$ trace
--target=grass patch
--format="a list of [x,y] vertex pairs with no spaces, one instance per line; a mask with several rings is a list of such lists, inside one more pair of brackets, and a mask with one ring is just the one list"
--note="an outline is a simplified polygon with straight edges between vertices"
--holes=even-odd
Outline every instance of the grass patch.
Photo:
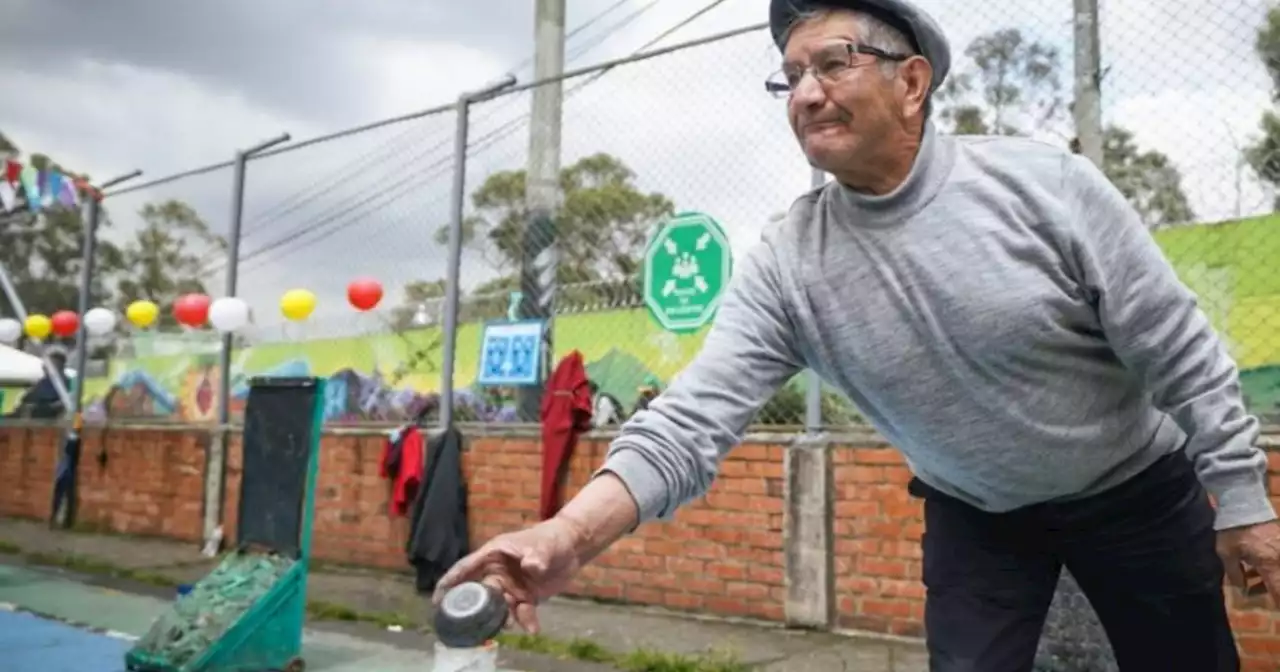
[[416,627],[416,623],[409,617],[401,614],[360,612],[343,605],[317,600],[309,600],[307,604],[307,612],[310,617],[315,620],[371,623],[383,627],[394,627],[411,628]]
[[172,588],[177,586],[178,582],[164,575],[149,570],[120,567],[97,559],[68,553],[53,554],[34,552],[22,553],[19,549],[19,553],[24,560],[33,564],[56,567],[79,573],[125,580],[157,587]]
[[728,653],[714,653],[706,655],[688,655],[668,653],[645,649],[640,649],[625,653],[614,652],[589,639],[577,638],[566,642],[539,635],[504,633],[497,638],[499,644],[506,648],[567,659],[608,664],[626,672],[747,672],[751,668]]
[[[720,653],[693,656],[640,649],[624,653],[615,652],[590,639],[576,638],[565,641],[544,636],[518,633],[502,633],[496,639],[504,648],[569,660],[607,664],[626,672],[748,672],[749,666],[736,660],[732,654]],[[120,579],[162,588],[175,588],[180,582],[156,571],[125,568],[98,559],[66,553],[55,554],[26,552],[20,547],[9,542],[0,541],[0,553],[18,555],[31,564],[60,568],[78,573]],[[421,628],[412,618],[401,614],[361,612],[343,605],[319,600],[307,600],[307,614],[312,620],[367,623],[384,627]]]

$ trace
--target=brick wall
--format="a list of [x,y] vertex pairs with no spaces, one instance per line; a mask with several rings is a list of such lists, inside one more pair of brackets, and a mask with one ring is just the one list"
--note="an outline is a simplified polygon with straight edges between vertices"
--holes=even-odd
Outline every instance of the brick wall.
[[[924,590],[921,581],[921,553],[919,543],[923,531],[923,504],[907,496],[905,486],[911,477],[899,453],[887,447],[878,448],[836,448],[832,456],[835,487],[833,542],[835,548],[837,623],[848,628],[923,637]],[[1246,671],[1273,672],[1280,668],[1280,614],[1262,601],[1243,602],[1228,590],[1228,600],[1233,624]],[[1280,505],[1280,453],[1271,451],[1269,489],[1274,504]]]
[[[84,527],[128,534],[196,540],[202,537],[206,434],[180,428],[164,431],[112,428],[86,430],[82,442],[82,455],[78,471],[80,499],[77,519]],[[29,427],[0,427],[0,515],[47,519],[50,514],[53,481],[60,453],[61,432],[53,428]]]
[[28,518],[49,518],[52,490],[55,467],[56,436],[48,430],[13,427],[0,429],[0,514]]
[[923,533],[922,505],[907,494],[906,485],[912,477],[897,452],[887,447],[837,448],[832,453],[834,496],[833,545],[835,552],[836,621],[843,628],[875,631],[907,636],[923,636],[923,610],[924,588],[921,582],[921,537]]
[[[784,548],[784,450],[780,445],[748,444],[731,454],[709,496],[681,510],[672,521],[646,525],[584,570],[569,592],[578,595],[723,615],[783,620],[786,598]],[[832,494],[831,545],[835,550],[834,607],[837,627],[921,637],[924,591],[920,581],[921,506],[905,494],[909,473],[896,452],[870,439],[831,448]],[[198,429],[112,429],[87,431],[81,467],[81,524],[125,533],[197,540],[201,532],[207,435]],[[387,515],[389,485],[377,475],[383,440],[379,434],[327,434],[322,441],[315,525],[314,555],[324,561],[404,570],[405,522]],[[473,544],[536,521],[541,451],[534,440],[515,437],[474,437],[469,440],[463,466],[469,487]],[[47,518],[59,433],[49,428],[0,427],[0,516]],[[1259,604],[1238,604],[1232,599],[1232,615],[1248,669],[1272,670],[1280,666],[1280,615]],[[590,439],[581,444],[569,471],[567,493],[577,492],[603,458],[605,443]],[[228,455],[224,525],[229,539],[234,537],[241,466],[238,443]],[[1271,490],[1280,494],[1280,453],[1272,453]]]
[[[584,570],[569,591],[575,595],[664,606],[679,609],[781,620],[783,605],[782,514],[782,447],[754,445],[741,448],[725,463],[710,495],[678,513],[674,521],[649,525],[615,546]],[[326,436],[321,443],[321,464],[317,488],[313,553],[318,560],[395,569],[405,568],[403,547],[407,538],[407,521],[388,516],[390,486],[377,474],[383,444],[380,436]],[[463,464],[469,488],[469,522],[473,544],[536,522],[540,487],[541,447],[529,439],[477,437],[469,441]],[[565,496],[572,496],[588,479],[603,459],[606,443],[590,439],[581,443],[570,465]],[[235,442],[228,457],[225,528],[228,538],[234,538],[241,465],[239,442]]]

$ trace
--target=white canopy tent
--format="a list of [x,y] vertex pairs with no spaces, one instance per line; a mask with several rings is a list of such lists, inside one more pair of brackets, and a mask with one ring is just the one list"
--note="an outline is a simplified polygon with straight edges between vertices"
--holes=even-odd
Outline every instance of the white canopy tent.
[[5,345],[0,345],[0,385],[14,386],[29,385],[33,384],[43,377],[44,370],[42,360],[38,357]]
[[[44,368],[41,358],[8,346],[0,345],[0,386],[26,386],[34,384],[44,376]],[[68,376],[75,375],[69,368],[66,372]]]

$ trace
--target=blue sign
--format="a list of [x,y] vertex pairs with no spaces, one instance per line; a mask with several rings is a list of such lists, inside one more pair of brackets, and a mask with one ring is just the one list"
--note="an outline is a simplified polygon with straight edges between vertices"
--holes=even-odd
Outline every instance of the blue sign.
[[486,386],[528,386],[541,384],[540,377],[542,358],[542,342],[545,323],[538,319],[516,322],[497,322],[485,325],[481,341],[481,353],[477,383]]

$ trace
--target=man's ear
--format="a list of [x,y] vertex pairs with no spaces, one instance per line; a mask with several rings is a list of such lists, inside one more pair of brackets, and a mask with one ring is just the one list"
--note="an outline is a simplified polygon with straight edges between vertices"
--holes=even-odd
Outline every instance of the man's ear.
[[903,112],[908,116],[914,116],[921,113],[928,99],[931,85],[933,72],[932,67],[927,60],[919,56],[913,56],[899,65],[898,74],[900,85],[904,90],[904,107]]

